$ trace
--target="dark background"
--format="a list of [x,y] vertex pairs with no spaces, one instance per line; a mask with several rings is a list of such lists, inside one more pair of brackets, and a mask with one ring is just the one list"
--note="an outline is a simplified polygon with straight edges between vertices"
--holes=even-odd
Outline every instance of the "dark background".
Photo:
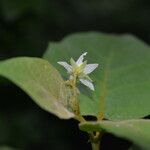
[[[150,0],[79,0],[81,1],[73,0],[0,0],[0,61],[11,57],[20,56],[32,56],[41,57],[46,49],[49,41],[58,41],[71,33],[83,31],[98,31],[108,33],[113,33],[118,34],[123,33],[127,33],[135,35],[149,44],[150,40]],[[7,145],[24,150],[60,150],[75,150],[77,149],[90,150],[90,146],[88,142],[88,136],[82,132],[78,130],[77,122],[73,120],[61,120],[54,116],[42,110],[22,91],[17,87],[6,80],[3,80],[0,85],[0,145]],[[102,143],[102,149],[113,150],[125,150],[131,145],[127,141],[121,140],[111,135],[104,135]]]

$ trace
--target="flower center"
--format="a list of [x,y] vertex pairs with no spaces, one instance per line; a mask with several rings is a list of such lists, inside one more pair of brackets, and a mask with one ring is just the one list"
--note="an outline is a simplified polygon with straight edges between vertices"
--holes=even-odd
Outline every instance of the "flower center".
[[82,73],[83,73],[83,67],[79,66],[75,68],[74,67],[73,74],[74,74],[78,76]]

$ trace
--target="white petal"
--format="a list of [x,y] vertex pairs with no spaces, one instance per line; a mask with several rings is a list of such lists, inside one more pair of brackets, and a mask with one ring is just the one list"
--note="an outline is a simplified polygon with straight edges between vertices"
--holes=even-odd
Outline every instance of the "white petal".
[[98,66],[98,64],[90,64],[86,65],[86,67],[84,68],[84,72],[85,74],[89,74],[95,70]]
[[61,65],[70,73],[72,69],[72,66],[70,65],[66,62],[56,62]]
[[76,63],[79,67],[83,62],[84,56],[88,53],[86,52],[84,53],[80,56],[76,62]]
[[93,86],[92,82],[88,81],[90,80],[80,79],[81,83],[85,85],[90,88],[90,89],[94,91],[94,84]]

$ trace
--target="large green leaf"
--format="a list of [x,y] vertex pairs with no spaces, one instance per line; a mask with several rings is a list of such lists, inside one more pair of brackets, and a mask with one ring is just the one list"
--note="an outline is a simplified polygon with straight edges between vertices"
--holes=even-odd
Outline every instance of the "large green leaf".
[[6,78],[7,78],[13,82],[21,88],[29,95],[31,96],[36,103],[44,109],[54,114],[59,117],[64,119],[68,119],[74,117],[72,113],[67,110],[67,90],[65,86],[64,82],[57,70],[46,61],[42,59],[36,58],[20,57],[22,58],[15,58],[0,62],[0,75]]
[[138,119],[140,120],[135,120],[117,121],[108,121],[94,122],[90,122],[84,123],[80,125],[80,129],[86,131],[98,131],[105,130],[105,131],[113,134],[122,138],[124,138],[130,140],[134,143],[143,148],[145,149],[143,150],[149,150],[150,148],[150,120]]
[[90,91],[86,87],[82,88],[82,94],[80,97],[80,101],[81,111],[83,115],[93,115],[104,114],[105,118],[114,120],[125,119],[140,118],[146,116],[150,113],[150,62],[150,47],[141,41],[132,36],[128,35],[123,35],[119,36],[106,34],[89,32],[90,33],[82,33],[76,34],[69,36],[60,42],[56,43],[53,42],[49,44],[49,46],[44,56],[44,58],[50,62],[61,72],[63,76],[67,77],[66,71],[62,67],[57,64],[57,61],[69,61],[72,56],[76,60],[83,52],[87,51],[88,53],[87,57],[88,63],[99,63],[99,67],[96,71],[91,74],[91,78],[95,81],[96,89],[94,92]]

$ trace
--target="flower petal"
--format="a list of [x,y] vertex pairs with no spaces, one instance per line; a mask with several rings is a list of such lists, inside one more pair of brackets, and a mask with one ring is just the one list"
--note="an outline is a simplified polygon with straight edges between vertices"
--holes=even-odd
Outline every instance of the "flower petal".
[[84,72],[85,74],[89,74],[95,70],[98,66],[98,64],[90,64],[86,65],[86,67],[84,68]]
[[74,68],[78,67],[77,66],[77,65],[73,58],[71,58],[70,61],[71,66]]
[[72,66],[70,65],[66,62],[56,62],[61,65],[70,73],[72,69]]
[[90,80],[80,79],[81,83],[88,87],[92,90],[94,91],[94,84],[93,86],[92,82],[88,81]]
[[79,67],[83,62],[84,56],[88,53],[86,52],[84,53],[80,56],[76,62],[76,63]]

